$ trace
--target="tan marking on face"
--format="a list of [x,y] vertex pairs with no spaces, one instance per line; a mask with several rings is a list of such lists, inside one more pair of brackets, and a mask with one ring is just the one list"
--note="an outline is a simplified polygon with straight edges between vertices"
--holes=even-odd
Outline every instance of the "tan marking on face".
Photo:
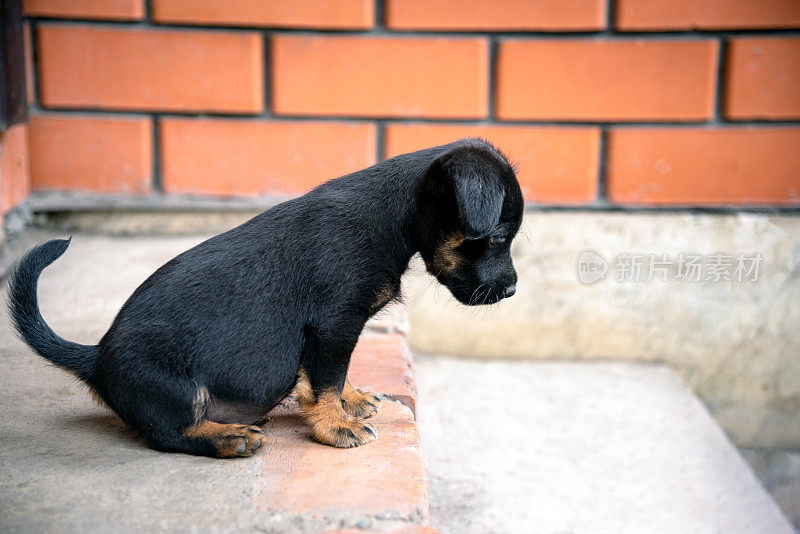
[[307,421],[311,427],[314,438],[319,442],[336,447],[347,448],[366,444],[376,439],[376,433],[373,427],[352,416],[348,415],[343,406],[342,394],[334,390],[327,390],[320,393],[316,402],[308,402],[299,397],[301,407]]
[[463,261],[463,257],[454,250],[464,242],[464,234],[460,231],[456,231],[444,239],[437,247],[434,253],[432,262],[428,268],[434,274],[449,273],[459,268]]
[[208,441],[215,449],[218,457],[223,458],[250,456],[260,447],[265,435],[259,427],[234,424],[222,424],[205,420],[186,429],[183,434],[187,438]]

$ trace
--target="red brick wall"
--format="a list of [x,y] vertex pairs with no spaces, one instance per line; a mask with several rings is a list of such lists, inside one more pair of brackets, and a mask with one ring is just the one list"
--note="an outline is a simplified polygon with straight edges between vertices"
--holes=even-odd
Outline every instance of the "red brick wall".
[[0,215],[4,214],[20,204],[28,194],[29,186],[29,160],[28,127],[27,123],[19,123],[0,133]]
[[689,206],[738,205],[800,206],[800,8],[798,0],[615,0],[447,0],[235,0],[25,0],[32,33],[33,118],[30,124],[31,184],[34,190],[76,190],[124,194],[281,195],[300,193],[324,180],[367,166],[382,158],[472,134],[491,139],[517,163],[527,201],[536,204],[604,206],[627,205]]

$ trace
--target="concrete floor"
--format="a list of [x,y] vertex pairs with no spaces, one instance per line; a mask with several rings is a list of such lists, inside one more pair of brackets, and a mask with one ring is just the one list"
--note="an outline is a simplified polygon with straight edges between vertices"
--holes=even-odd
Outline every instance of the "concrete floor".
[[[230,485],[231,478],[256,474],[254,462],[221,462],[206,458],[158,453],[147,448],[109,411],[95,404],[79,381],[30,352],[15,336],[6,315],[0,321],[0,401],[5,410],[0,420],[0,532],[126,532],[185,524],[189,514],[209,525],[246,525],[252,520],[251,505],[254,485]],[[40,306],[47,322],[61,335],[80,343],[96,343],[127,296],[157,265],[198,240],[134,239],[76,236],[66,254],[43,273],[39,286]],[[37,240],[57,237],[41,234]]]
[[417,355],[419,394],[418,420],[430,482],[431,525],[446,533],[687,533],[766,534],[794,532],[791,526],[708,412],[670,368],[653,365],[612,363],[481,361]]
[[[668,368],[616,363],[579,363],[483,362],[419,356],[419,422],[430,478],[432,524],[446,533],[682,532],[766,533],[792,533],[791,526],[702,405]],[[309,529],[253,509],[257,463],[229,462],[149,451],[136,441],[113,415],[95,406],[77,382],[30,353],[13,335],[7,320],[0,321],[0,398],[4,411],[0,425],[0,532],[91,532],[151,530],[185,531],[190,523],[199,531],[245,531],[260,523],[266,531],[285,532]],[[54,330],[77,342],[94,343],[106,329],[122,302],[153,269],[201,238],[120,238],[76,236],[68,252],[45,272],[39,287],[42,313]],[[86,508],[103,512],[87,518]]]

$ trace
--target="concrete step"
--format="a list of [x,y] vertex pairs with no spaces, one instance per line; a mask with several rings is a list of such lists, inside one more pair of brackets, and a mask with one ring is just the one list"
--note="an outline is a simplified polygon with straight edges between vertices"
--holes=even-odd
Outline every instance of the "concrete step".
[[414,359],[419,372],[419,422],[430,481],[431,525],[447,533],[501,533],[672,534],[679,533],[790,534],[795,531],[705,407],[671,368],[653,364],[610,362],[568,362],[484,361],[418,356]]

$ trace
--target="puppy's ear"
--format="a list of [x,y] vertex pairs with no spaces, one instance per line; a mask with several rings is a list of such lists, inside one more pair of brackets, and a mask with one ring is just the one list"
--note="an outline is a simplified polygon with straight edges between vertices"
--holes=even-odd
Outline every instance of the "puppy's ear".
[[487,236],[498,224],[501,212],[504,195],[504,190],[495,182],[486,180],[483,176],[474,173],[466,176],[460,175],[453,181],[459,216],[459,220],[464,231],[466,240],[480,239]]
[[493,169],[487,164],[486,160],[469,148],[461,147],[439,156],[429,167],[427,179],[428,187],[440,192],[449,187],[454,194],[460,227],[464,232],[466,241],[484,238],[497,226],[501,213],[505,192]]

